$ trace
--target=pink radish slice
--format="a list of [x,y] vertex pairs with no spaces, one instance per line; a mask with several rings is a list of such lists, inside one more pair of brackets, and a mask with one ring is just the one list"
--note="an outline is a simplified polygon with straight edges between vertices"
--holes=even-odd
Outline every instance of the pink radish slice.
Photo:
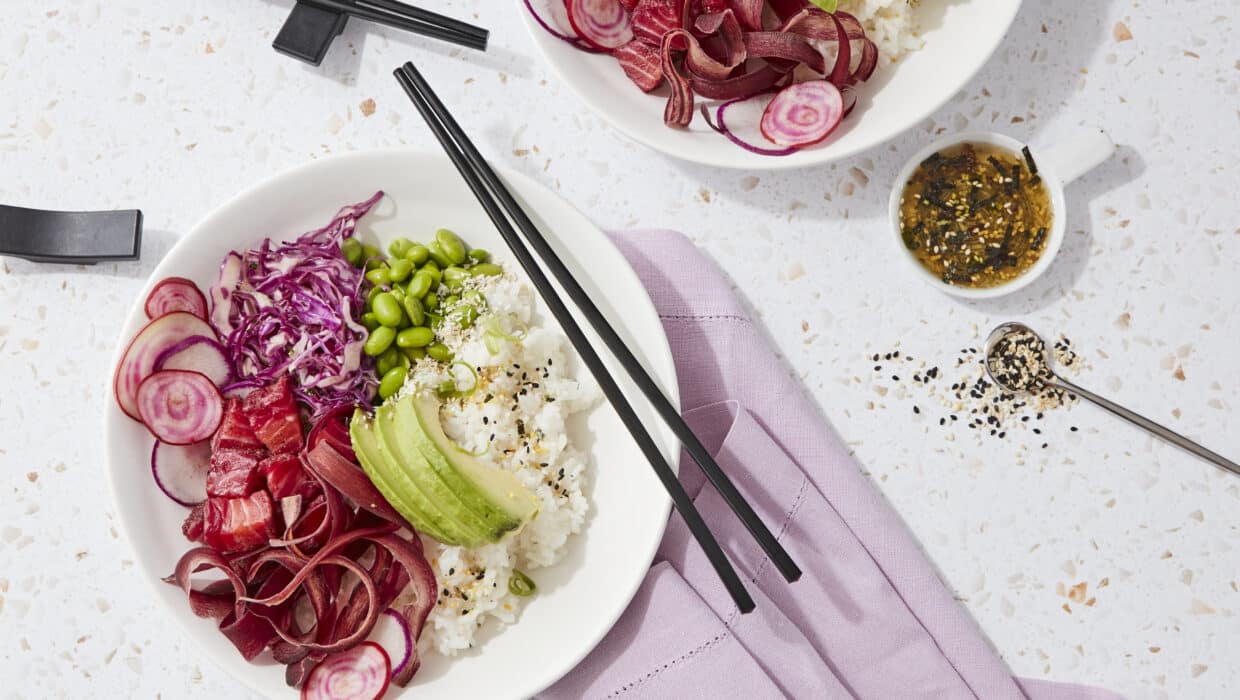
[[114,378],[114,392],[120,408],[131,418],[141,421],[136,398],[139,385],[154,371],[156,361],[164,351],[185,339],[196,336],[214,337],[215,333],[207,323],[200,318],[188,312],[172,312],[149,322],[131,341],[118,365]]
[[766,108],[760,122],[761,133],[772,143],[785,147],[803,147],[821,142],[843,121],[844,103],[840,90],[828,80],[814,80],[790,85],[779,92]]
[[242,273],[242,257],[234,251],[230,251],[222,262],[216,285],[212,286],[209,291],[211,296],[212,308],[210,318],[211,323],[222,338],[226,338],[233,332],[233,325],[230,317],[232,308],[231,296],[241,279]]
[[206,320],[208,313],[207,301],[201,290],[190,280],[180,277],[169,277],[159,282],[152,290],[145,303],[145,312],[151,320],[175,311],[185,311]]
[[378,700],[388,689],[391,671],[391,661],[381,646],[372,642],[365,642],[355,647],[326,657],[312,670],[301,691],[301,700]]
[[603,50],[610,50],[618,48],[626,44],[634,38],[629,15],[618,0],[567,0],[566,5],[569,20],[573,28],[582,39],[595,48]]
[[715,123],[711,122],[707,107],[702,107],[703,116],[713,129],[737,145],[753,153],[770,156],[786,156],[798,152],[797,148],[772,149],[759,144],[767,143],[757,127],[774,89],[763,91],[753,96],[734,99],[720,104],[716,111]]
[[156,359],[154,365],[154,371],[171,370],[188,370],[202,373],[212,380],[219,388],[228,383],[232,374],[224,348],[213,337],[199,336],[191,336],[164,350]]
[[188,445],[174,445],[156,440],[152,451],[151,464],[153,477],[160,490],[172,500],[182,505],[191,507],[206,500],[206,478],[210,467],[211,449],[208,440]]
[[215,384],[206,376],[198,372],[179,370],[166,370],[151,374],[140,385],[137,394],[137,405],[144,424],[160,441],[174,445],[188,445],[211,438],[223,417],[224,401]]

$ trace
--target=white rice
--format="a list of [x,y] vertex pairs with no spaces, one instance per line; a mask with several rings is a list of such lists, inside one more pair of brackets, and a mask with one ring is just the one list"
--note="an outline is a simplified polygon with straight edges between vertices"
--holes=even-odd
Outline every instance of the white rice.
[[[917,0],[839,0],[838,9],[854,15],[865,28],[867,37],[874,41],[883,57],[889,60],[896,60],[909,51],[920,49],[924,43],[919,34]],[[938,2],[943,0],[926,0],[930,2]]]
[[[532,290],[510,272],[502,276],[472,278],[468,283],[486,298],[487,311],[470,329],[462,329],[445,320],[438,333],[458,359],[479,370],[478,387],[469,396],[448,400],[441,414],[447,435],[472,454],[487,449],[483,459],[515,473],[540,500],[540,511],[521,532],[499,543],[471,549],[445,545],[424,537],[428,559],[436,575],[440,596],[427,621],[420,646],[449,656],[472,647],[479,628],[491,618],[504,625],[515,622],[524,598],[509,593],[508,584],[514,567],[538,582],[538,569],[555,564],[563,557],[569,538],[582,529],[589,506],[582,492],[587,476],[587,458],[570,444],[565,424],[571,415],[593,405],[600,391],[587,374],[581,383],[575,378],[571,348],[559,331],[533,326],[534,298]],[[441,364],[427,359],[417,362],[403,391],[415,391],[454,378],[463,389],[473,382],[464,367],[454,366],[455,377]],[[521,337],[520,341],[500,341],[489,350],[483,338],[489,315],[500,323],[504,332]],[[440,289],[441,299],[450,292]]]

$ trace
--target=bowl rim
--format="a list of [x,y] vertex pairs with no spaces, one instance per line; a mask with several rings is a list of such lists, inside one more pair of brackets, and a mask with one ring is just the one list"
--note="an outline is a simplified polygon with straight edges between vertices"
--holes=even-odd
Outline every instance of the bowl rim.
[[748,153],[737,159],[715,156],[720,150],[713,149],[700,153],[665,148],[645,137],[646,129],[630,129],[602,102],[591,98],[552,57],[547,47],[561,43],[560,39],[545,33],[522,2],[518,7],[524,25],[538,51],[555,76],[594,114],[628,139],[654,151],[687,162],[732,170],[780,171],[807,168],[837,162],[881,146],[905,134],[943,107],[954,97],[988,64],[1010,30],[1023,4],[1023,0],[1016,0],[1011,5],[1009,14],[1002,18],[1002,31],[997,32],[980,55],[980,59],[972,69],[961,74],[937,100],[924,101],[922,108],[909,110],[905,124],[884,137],[869,143],[862,142],[839,149],[833,144],[817,148],[806,149],[785,157],[755,157]]
[[1050,169],[1045,159],[1038,159],[1038,173],[1046,188],[1051,201],[1052,221],[1047,242],[1040,258],[1022,274],[1000,285],[982,288],[960,287],[946,283],[926,269],[904,244],[900,223],[900,203],[907,182],[921,162],[934,153],[963,143],[985,143],[1003,147],[1018,154],[1026,146],[1036,155],[1037,150],[1020,140],[999,132],[983,131],[968,131],[943,136],[932,141],[912,155],[902,167],[894,180],[889,198],[889,228],[900,257],[919,279],[942,292],[965,299],[990,299],[1008,295],[1026,287],[1045,274],[1061,250],[1066,230],[1066,207],[1064,185],[1058,174]]
[[[196,220],[155,265],[125,315],[115,339],[108,373],[103,379],[106,404],[102,413],[104,472],[109,497],[115,510],[118,531],[134,553],[136,567],[157,608],[174,624],[178,638],[187,640],[207,659],[219,666],[233,682],[260,696],[269,697],[267,690],[247,675],[232,673],[234,660],[205,644],[187,622],[182,612],[162,595],[160,574],[150,569],[149,557],[143,556],[137,547],[138,515],[121,509],[120,487],[112,458],[117,436],[110,426],[111,419],[121,410],[115,404],[113,384],[114,371],[129,343],[126,333],[130,320],[141,317],[146,298],[157,281],[157,271],[164,262],[196,236],[198,231],[255,193],[311,170],[346,161],[382,157],[422,158],[447,163],[448,158],[439,152],[404,146],[395,146],[352,151],[310,160],[279,170],[240,188]],[[574,669],[598,646],[628,608],[644,581],[666,533],[672,506],[671,497],[661,490],[657,509],[657,537],[652,537],[648,550],[641,558],[646,564],[623,591],[623,601],[582,648],[565,657],[566,666],[559,672],[538,674],[538,680],[521,690],[531,696],[542,692]],[[647,359],[653,368],[663,362],[670,372],[665,382],[656,378],[671,403],[679,409],[681,400],[677,368],[668,335],[661,333],[660,341],[645,351],[653,354]],[[528,176],[499,163],[491,163],[498,175],[507,183],[520,182],[524,187],[542,191],[562,203],[570,211],[588,222],[588,217],[560,195]],[[612,274],[631,275],[643,297],[634,303],[644,304],[657,322],[658,311],[644,284],[613,241],[590,221],[590,227],[600,234],[602,243],[611,248],[624,264],[624,270]],[[679,443],[675,443],[668,428],[654,429],[652,434],[674,472],[679,473]]]

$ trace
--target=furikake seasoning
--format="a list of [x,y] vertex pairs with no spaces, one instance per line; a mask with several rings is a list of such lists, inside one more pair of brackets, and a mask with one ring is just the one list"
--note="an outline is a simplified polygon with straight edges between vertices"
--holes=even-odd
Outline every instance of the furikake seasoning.
[[1045,248],[1053,217],[1049,194],[1026,147],[1021,154],[988,144],[966,143],[935,153],[920,164],[906,183],[900,202],[900,226],[904,244],[927,269],[948,284],[979,288],[998,286],[1020,276],[1037,262]]

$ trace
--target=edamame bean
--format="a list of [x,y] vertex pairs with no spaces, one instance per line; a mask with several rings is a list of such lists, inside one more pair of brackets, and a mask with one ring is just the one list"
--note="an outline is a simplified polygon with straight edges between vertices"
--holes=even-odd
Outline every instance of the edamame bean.
[[366,298],[365,307],[367,311],[372,310],[374,298],[379,294],[385,292],[382,286],[374,286],[368,293]]
[[395,339],[397,333],[395,329],[387,326],[381,326],[371,331],[364,345],[363,350],[368,356],[375,357],[379,356],[391,346]]
[[391,369],[395,367],[399,366],[408,361],[399,351],[394,345],[379,355],[376,361],[376,372],[381,376]]
[[407,328],[399,332],[396,337],[396,343],[399,348],[414,348],[425,347],[431,344],[434,340],[434,332],[430,328],[422,326]]
[[375,297],[372,304],[373,308],[373,312],[382,325],[394,328],[400,327],[403,316],[403,310],[401,304],[388,292],[384,292]]
[[491,276],[497,276],[502,275],[503,271],[502,267],[496,264],[488,262],[481,262],[469,268],[470,272],[476,275]]
[[423,296],[422,301],[423,305],[427,312],[437,310],[440,304],[440,301],[437,294],[433,293],[429,293]]
[[477,309],[473,306],[469,304],[461,304],[454,309],[452,313],[453,318],[457,325],[462,328],[469,328],[473,326],[478,316]]
[[469,258],[477,262],[485,262],[489,260],[490,256],[489,252],[487,250],[479,248],[471,249],[468,254]]
[[433,286],[434,282],[432,274],[424,269],[414,274],[406,289],[406,293],[408,297],[420,298],[425,296]]
[[407,260],[400,258],[389,259],[389,274],[393,282],[403,282],[408,279],[413,270],[413,264]]
[[362,244],[362,251],[363,259],[365,262],[365,267],[368,271],[374,269],[382,264],[382,252],[377,248],[368,244]]
[[376,316],[373,312],[367,312],[362,315],[360,321],[363,326],[369,331],[372,331],[382,325],[378,320]]
[[463,292],[461,296],[462,300],[478,307],[485,307],[486,303],[485,296],[480,291],[471,289]]
[[397,393],[405,383],[408,373],[406,369],[398,366],[391,369],[383,375],[379,385],[378,392],[380,398],[385,399],[389,398]]
[[433,330],[437,330],[440,326],[443,318],[442,315],[435,313],[427,312],[426,316],[427,318],[427,323]]
[[464,286],[463,281],[468,276],[468,272],[463,268],[453,266],[444,270],[442,283],[451,290],[460,290]]
[[366,279],[376,286],[381,286],[390,284],[391,278],[389,269],[385,266],[381,266],[371,270],[365,274]]
[[420,300],[411,294],[404,297],[403,304],[406,313],[410,321],[413,326],[420,326],[424,324],[425,320],[425,310]]
[[388,249],[391,256],[395,258],[403,258],[409,249],[414,243],[408,239],[403,237],[398,237],[389,244]]
[[426,357],[426,352],[424,348],[399,348],[400,351],[404,357],[412,363],[414,363],[423,358]]
[[437,241],[427,244],[428,253],[431,261],[435,262],[439,268],[445,268],[453,264],[452,260],[448,257],[446,253]]
[[433,261],[429,261],[420,269],[432,277],[432,288],[436,287],[441,283],[442,277],[441,269]]
[[364,260],[363,247],[361,243],[354,238],[346,238],[341,243],[341,250],[342,254],[351,266],[360,267]]
[[450,308],[457,304],[460,300],[459,296],[455,294],[448,295],[443,301],[443,306]]
[[453,354],[446,345],[440,343],[436,343],[426,348],[427,355],[433,359],[442,362],[450,362],[453,358]]
[[406,297],[405,290],[401,287],[393,283],[389,292],[396,300],[399,303],[403,305],[404,300]]
[[415,265],[422,265],[429,258],[429,252],[425,246],[419,243],[413,243],[403,257]]
[[436,241],[447,259],[453,264],[459,265],[465,261],[467,257],[467,249],[463,241],[454,233],[447,229],[440,229],[436,231]]

